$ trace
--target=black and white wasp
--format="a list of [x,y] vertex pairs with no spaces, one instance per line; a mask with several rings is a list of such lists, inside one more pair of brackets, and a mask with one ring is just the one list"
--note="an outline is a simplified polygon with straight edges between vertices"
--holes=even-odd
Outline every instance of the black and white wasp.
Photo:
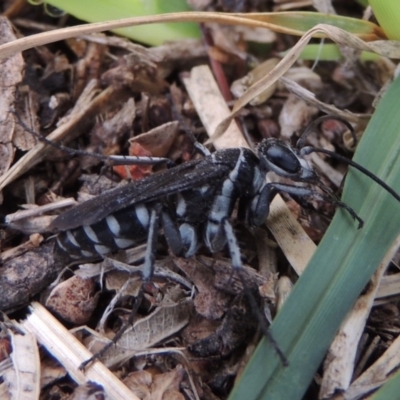
[[[242,267],[241,254],[230,219],[237,202],[240,215],[249,226],[261,226],[268,215],[271,201],[279,191],[295,196],[310,196],[333,203],[343,208],[362,226],[363,222],[351,207],[325,193],[321,193],[309,187],[266,181],[267,172],[272,171],[284,178],[315,185],[324,189],[317,174],[304,157],[313,152],[322,152],[340,159],[369,176],[400,201],[400,196],[382,181],[360,165],[323,149],[305,146],[305,138],[324,118],[315,121],[306,131],[294,147],[279,139],[265,139],[257,146],[256,153],[246,148],[234,148],[221,150],[209,155],[204,149],[205,157],[193,160],[155,174],[136,182],[108,191],[93,199],[83,203],[57,217],[50,226],[50,230],[57,231],[56,251],[74,260],[102,257],[120,249],[125,249],[147,241],[147,246],[142,276],[144,283],[152,278],[156,243],[161,227],[170,250],[177,256],[189,257],[195,255],[202,242],[213,254],[227,247],[231,258],[233,268],[241,278]],[[143,289],[135,305],[136,310],[143,294]]]
[[[239,201],[240,214],[249,226],[260,226],[267,218],[271,201],[278,192],[283,192],[296,196],[313,196],[333,203],[345,209],[362,226],[363,222],[351,207],[327,194],[322,194],[311,188],[282,183],[266,182],[266,175],[270,170],[282,177],[319,186],[324,189],[316,172],[304,157],[313,152],[322,152],[339,159],[356,168],[374,180],[400,201],[400,196],[386,184],[360,165],[329,151],[304,145],[305,138],[326,116],[314,122],[304,133],[294,148],[281,139],[265,139],[257,146],[256,153],[246,148],[232,148],[218,151],[212,154],[203,148],[206,156],[157,173],[141,180],[106,192],[95,198],[81,204],[57,217],[48,228],[57,232],[57,250],[68,254],[71,259],[83,259],[101,257],[120,249],[125,249],[147,241],[150,248],[161,226],[170,249],[177,256],[189,257],[194,255],[202,242],[213,253],[220,252],[227,244],[234,268],[241,267],[240,257],[230,220],[235,204]],[[143,271],[143,279],[150,279],[152,268]]]

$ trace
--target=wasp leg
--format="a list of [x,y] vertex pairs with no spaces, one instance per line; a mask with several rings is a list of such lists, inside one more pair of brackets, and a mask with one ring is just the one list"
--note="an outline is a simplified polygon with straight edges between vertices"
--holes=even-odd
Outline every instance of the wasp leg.
[[226,217],[222,222],[226,237],[233,268],[242,283],[244,292],[248,299],[252,310],[259,323],[262,332],[270,342],[280,358],[283,365],[288,366],[288,361],[285,355],[279,346],[279,345],[271,333],[268,327],[268,323],[265,315],[261,312],[260,307],[257,303],[253,294],[247,284],[243,271],[243,265],[241,259],[241,251],[231,224]]
[[164,235],[166,239],[168,246],[172,252],[176,256],[181,256],[183,251],[183,246],[181,234],[178,227],[176,223],[170,214],[169,210],[163,210],[161,214],[161,220],[164,232]]
[[88,365],[97,359],[100,359],[112,346],[116,344],[129,327],[133,324],[133,322],[144,296],[144,288],[146,283],[149,282],[153,275],[154,271],[155,250],[159,228],[159,219],[160,209],[156,207],[152,210],[150,218],[147,245],[142,273],[142,282],[134,305],[128,319],[121,327],[113,338],[111,342],[107,343],[102,349],[80,365],[79,369],[83,370]]
[[199,153],[205,157],[211,155],[211,152],[202,144],[195,139],[194,140],[193,144],[196,149]]
[[251,204],[250,217],[250,222],[254,225],[258,226],[263,223],[268,215],[270,203],[278,192],[284,192],[290,195],[303,196],[311,196],[320,200],[329,202],[346,210],[350,214],[352,218],[358,222],[358,229],[362,228],[364,223],[363,221],[352,208],[345,203],[326,195],[320,193],[314,190],[304,187],[278,183],[266,183],[260,192],[260,193]]
[[255,226],[261,226],[266,220],[269,214],[270,206],[271,202],[278,192],[272,184],[266,183],[262,188],[257,196],[255,196],[249,206],[247,215],[247,219],[249,224]]

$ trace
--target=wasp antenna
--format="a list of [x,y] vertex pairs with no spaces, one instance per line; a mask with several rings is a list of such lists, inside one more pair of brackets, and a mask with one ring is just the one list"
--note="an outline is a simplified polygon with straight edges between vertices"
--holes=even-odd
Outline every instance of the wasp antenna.
[[175,164],[168,159],[161,157],[151,157],[129,156],[122,156],[112,155],[106,156],[102,154],[83,150],[73,149],[52,141],[43,136],[39,133],[32,129],[24,122],[16,111],[12,109],[10,111],[16,118],[16,122],[25,130],[40,141],[61,151],[72,156],[83,156],[98,159],[111,166],[118,165],[155,165],[163,163],[166,163],[169,169]]
[[296,144],[296,148],[300,150],[305,146],[305,142],[308,136],[313,133],[317,131],[317,129],[322,122],[326,120],[336,120],[342,122],[349,129],[353,139],[353,146],[357,146],[357,138],[353,126],[345,119],[341,117],[337,116],[329,115],[321,116],[309,124],[303,133],[298,140]]
[[333,158],[345,163],[350,166],[358,170],[368,177],[374,181],[388,192],[400,203],[400,195],[392,188],[377,176],[367,169],[361,165],[346,157],[342,156],[338,154],[325,149],[319,148],[309,147],[305,147],[301,150],[301,154],[304,155],[310,154],[316,152],[323,153],[328,155]]
[[179,110],[173,99],[172,95],[169,93],[166,95],[171,105],[172,112],[174,117],[177,119],[188,138],[190,139],[197,151],[199,151],[203,156],[207,156],[211,154],[207,147],[202,144],[198,142],[192,130],[186,122],[182,114]]
[[12,108],[9,112],[14,115],[16,119],[16,121],[23,129],[36,138],[40,141],[61,151],[72,156],[78,155],[79,156],[88,156],[99,159],[103,161],[106,161],[110,158],[101,154],[78,150],[70,148],[56,142],[54,142],[48,139],[28,126],[22,119],[20,115]]

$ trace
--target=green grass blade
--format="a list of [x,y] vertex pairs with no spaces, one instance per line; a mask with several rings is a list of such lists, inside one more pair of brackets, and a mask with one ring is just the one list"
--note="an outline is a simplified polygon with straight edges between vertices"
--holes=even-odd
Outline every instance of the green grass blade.
[[338,15],[326,14],[316,12],[298,11],[293,11],[289,12],[258,13],[238,14],[232,14],[235,15],[244,17],[273,24],[277,27],[289,29],[296,32],[301,35],[319,24],[325,24],[334,26],[342,29],[349,33],[357,35],[369,35],[373,34],[379,37],[384,37],[382,30],[374,23],[364,20],[356,18],[342,16]]
[[[230,396],[231,400],[244,399],[248,400],[259,399],[288,400],[301,399],[308,387],[342,321],[367,283],[400,231],[400,204],[390,195],[373,181],[358,172],[350,170],[347,176],[342,200],[355,209],[365,222],[364,229],[358,230],[355,222],[342,210],[337,211],[331,225],[304,273],[295,286],[293,291],[271,327],[271,331],[289,360],[290,366],[283,367],[270,343],[263,339],[243,374],[241,380]],[[398,99],[400,95],[400,79],[396,79],[392,84],[380,103],[358,147],[354,160],[358,162],[380,177],[400,193],[400,114],[398,110]]]
[[373,10],[374,14],[380,25],[383,29],[388,38],[394,40],[400,40],[400,30],[399,26],[400,16],[400,9],[398,0],[369,0],[369,4],[370,4]]
[[[47,3],[61,9],[74,16],[85,21],[92,22],[100,22],[138,16],[142,16],[174,12],[183,11],[190,11],[185,0],[98,0],[94,1],[84,0],[46,0]],[[122,28],[114,31],[119,34],[143,43],[156,46],[168,41],[190,38],[200,38],[200,32],[197,24],[189,23],[174,23],[166,24],[157,24]]]

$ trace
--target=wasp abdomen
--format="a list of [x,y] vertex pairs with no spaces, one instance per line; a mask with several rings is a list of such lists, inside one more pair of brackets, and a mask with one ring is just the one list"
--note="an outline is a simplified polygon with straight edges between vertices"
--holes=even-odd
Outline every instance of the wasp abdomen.
[[70,258],[74,259],[91,258],[108,254],[118,250],[135,246],[146,241],[149,223],[150,206],[146,204],[140,203],[135,205],[114,213],[92,225],[85,225],[59,233],[57,237],[57,244],[60,249],[68,254]]

